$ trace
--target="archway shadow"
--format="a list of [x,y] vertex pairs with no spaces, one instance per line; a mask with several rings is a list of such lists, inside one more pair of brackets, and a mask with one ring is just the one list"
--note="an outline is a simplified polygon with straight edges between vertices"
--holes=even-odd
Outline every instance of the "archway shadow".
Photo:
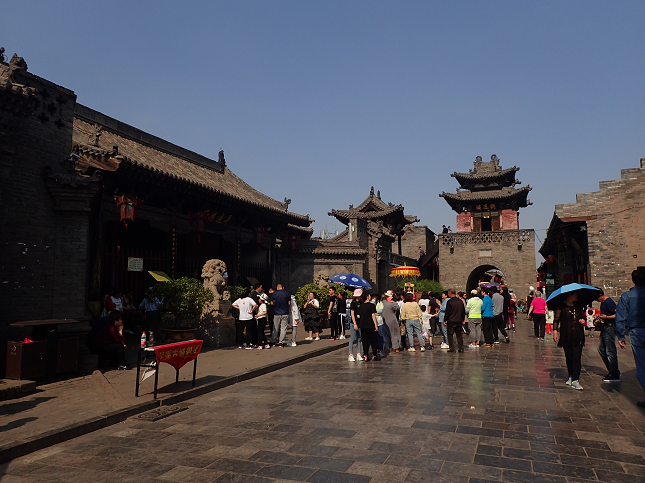
[[489,264],[482,264],[471,271],[466,284],[466,290],[468,294],[479,286],[479,280],[487,271],[491,270],[495,270],[499,271],[503,273],[497,266]]

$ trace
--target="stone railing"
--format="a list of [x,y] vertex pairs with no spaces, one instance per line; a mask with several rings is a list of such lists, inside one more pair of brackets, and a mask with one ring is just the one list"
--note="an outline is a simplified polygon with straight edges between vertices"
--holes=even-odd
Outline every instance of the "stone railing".
[[418,266],[418,261],[408,257],[396,254],[397,253],[390,252],[389,255],[388,260],[391,265],[400,266],[406,265],[416,267]]
[[532,241],[534,234],[534,230],[502,230],[498,231],[475,232],[453,233],[439,235],[442,245],[449,246],[473,244],[485,244],[507,242],[513,242],[518,243]]

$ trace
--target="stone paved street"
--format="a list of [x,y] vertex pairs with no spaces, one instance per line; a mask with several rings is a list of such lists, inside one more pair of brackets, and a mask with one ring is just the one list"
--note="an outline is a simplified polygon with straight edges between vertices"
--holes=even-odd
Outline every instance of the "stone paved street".
[[624,380],[617,385],[602,384],[603,366],[596,352],[597,339],[589,339],[583,358],[582,392],[565,387],[564,354],[549,341],[540,343],[531,337],[528,323],[523,321],[511,344],[453,354],[440,351],[393,354],[381,362],[347,363],[345,349],[190,400],[189,409],[152,423],[133,418],[125,422],[52,447],[0,466],[2,482],[216,482],[286,483],[290,481],[380,483],[399,481],[437,481],[483,483],[489,481],[566,483],[586,481],[645,482],[645,418],[634,402],[643,396],[636,383],[630,349],[619,353]]

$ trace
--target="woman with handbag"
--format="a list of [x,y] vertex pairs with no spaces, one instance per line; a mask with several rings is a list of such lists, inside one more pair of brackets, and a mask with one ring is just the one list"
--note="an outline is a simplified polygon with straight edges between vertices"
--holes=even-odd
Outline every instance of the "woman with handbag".
[[[319,309],[320,305],[313,292],[310,292],[304,305],[303,310],[303,314],[305,327],[305,331],[309,331],[309,336],[304,339],[307,340],[320,340],[320,318]],[[315,339],[312,337],[315,333]]]

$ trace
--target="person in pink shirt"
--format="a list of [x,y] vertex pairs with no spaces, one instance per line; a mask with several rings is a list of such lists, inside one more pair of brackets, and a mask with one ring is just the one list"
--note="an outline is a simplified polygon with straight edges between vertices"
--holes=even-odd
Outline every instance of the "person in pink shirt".
[[528,313],[529,318],[532,315],[534,326],[534,333],[537,340],[544,340],[546,323],[546,313],[547,307],[546,300],[541,296],[541,292],[535,292],[535,297],[532,301]]

